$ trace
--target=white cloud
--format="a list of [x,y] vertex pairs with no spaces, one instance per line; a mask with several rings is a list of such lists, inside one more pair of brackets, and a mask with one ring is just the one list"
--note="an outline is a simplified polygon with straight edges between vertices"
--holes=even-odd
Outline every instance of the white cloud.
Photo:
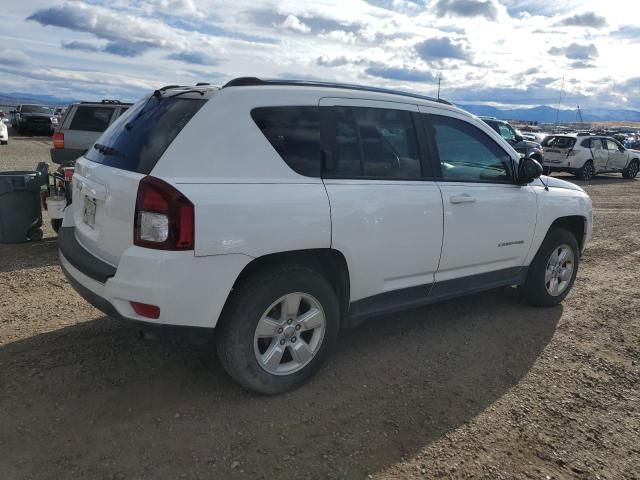
[[310,27],[308,26],[295,16],[293,15],[288,15],[281,25],[283,28],[303,33],[307,33],[311,31]]

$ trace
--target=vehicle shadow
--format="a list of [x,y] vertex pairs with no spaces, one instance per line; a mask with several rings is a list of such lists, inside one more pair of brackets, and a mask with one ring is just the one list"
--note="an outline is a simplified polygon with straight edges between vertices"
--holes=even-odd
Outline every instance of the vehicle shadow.
[[341,333],[335,354],[314,378],[296,391],[270,398],[245,391],[230,380],[214,356],[209,331],[166,328],[140,331],[140,326],[103,317],[0,347],[0,372],[3,386],[0,395],[0,469],[7,478],[258,478],[360,478],[400,461],[482,412],[522,379],[552,338],[563,308],[537,309],[524,306],[499,292],[490,292],[374,320]]
[[5,272],[10,272],[53,265],[58,264],[58,259],[57,252],[58,248],[57,237],[46,238],[41,241],[28,242],[15,244],[4,244],[0,243],[0,273]]

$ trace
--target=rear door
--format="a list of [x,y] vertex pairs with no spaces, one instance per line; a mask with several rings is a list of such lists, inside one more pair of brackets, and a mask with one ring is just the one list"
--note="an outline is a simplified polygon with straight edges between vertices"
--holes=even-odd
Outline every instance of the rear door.
[[419,107],[425,113],[424,122],[439,159],[440,174],[441,178],[438,183],[442,193],[444,212],[444,235],[442,252],[433,295],[446,295],[448,289],[456,290],[461,286],[470,289],[517,275],[523,265],[531,244],[536,223],[537,209],[536,195],[532,187],[516,185],[512,179],[512,157],[492,136],[460,114],[429,107]]
[[322,142],[325,156],[323,178],[330,201],[332,225],[332,246],[345,254],[349,266],[351,285],[351,300],[355,302],[352,315],[363,311],[380,310],[389,304],[406,304],[426,298],[433,282],[440,255],[442,239],[442,200],[439,190],[421,156],[426,153],[422,137],[418,135],[420,124],[417,106],[413,104],[342,98],[323,98],[320,102],[323,124]]
[[77,239],[87,250],[110,264],[117,266],[121,256],[133,243],[134,214],[139,181],[151,172],[166,149],[207,100],[199,97],[193,99],[186,94],[173,98],[151,98],[142,100],[117,119],[77,163],[73,179],[74,185],[72,206]]
[[543,144],[544,150],[544,163],[550,166],[561,164],[567,161],[569,154],[572,150],[576,142],[576,138],[565,136],[556,136],[545,140]]
[[65,119],[64,132],[65,148],[85,150],[92,146],[99,136],[107,129],[111,122],[115,109],[112,107],[88,105],[84,105],[80,104],[75,107],[73,115]]
[[608,150],[606,149],[606,145],[603,145],[603,140],[599,138],[590,139],[590,148],[591,154],[596,172],[603,171],[607,169],[608,159]]

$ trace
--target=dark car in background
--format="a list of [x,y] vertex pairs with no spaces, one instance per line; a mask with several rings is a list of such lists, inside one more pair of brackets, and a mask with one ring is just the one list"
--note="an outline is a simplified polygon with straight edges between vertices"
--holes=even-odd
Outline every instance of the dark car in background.
[[15,110],[11,112],[13,114],[12,121],[12,126],[19,134],[30,133],[49,135],[53,133],[54,129],[58,124],[58,119],[54,114],[51,108],[45,105],[29,104],[22,104],[17,106]]
[[544,152],[540,143],[524,139],[508,122],[492,117],[481,117],[478,118],[482,120],[505,139],[519,153],[525,156],[537,160],[541,165],[544,160]]

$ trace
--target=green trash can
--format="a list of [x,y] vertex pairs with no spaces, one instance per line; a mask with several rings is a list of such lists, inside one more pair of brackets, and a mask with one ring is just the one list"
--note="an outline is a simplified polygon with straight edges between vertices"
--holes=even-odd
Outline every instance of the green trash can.
[[40,193],[42,185],[47,184],[48,166],[45,162],[38,164],[38,171],[16,171],[0,172],[0,243],[21,243],[31,240],[36,241],[42,239],[43,233],[41,229],[42,223],[42,209]]

